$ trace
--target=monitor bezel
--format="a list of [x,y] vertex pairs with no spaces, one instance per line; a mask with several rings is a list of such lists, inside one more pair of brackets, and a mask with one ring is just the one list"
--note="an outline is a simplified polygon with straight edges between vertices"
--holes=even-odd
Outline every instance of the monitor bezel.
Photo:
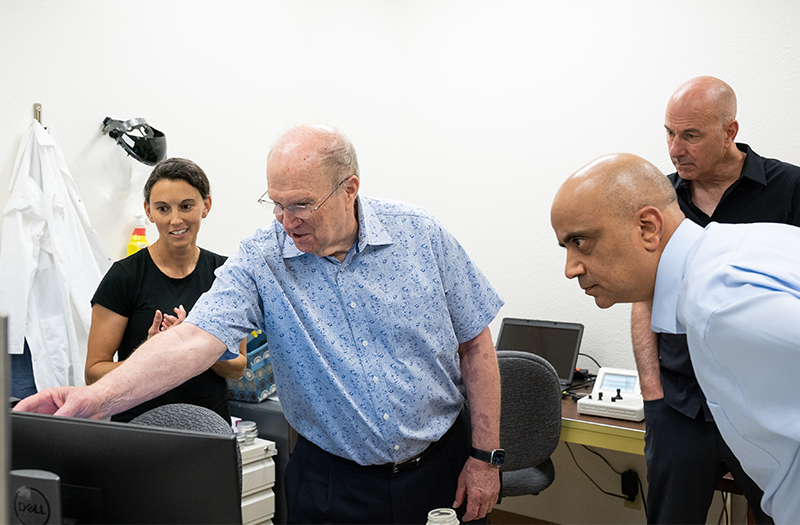
[[12,412],[10,417],[12,434],[12,469],[43,469],[61,476],[62,485],[101,490],[102,523],[241,523],[241,498],[236,436],[147,426],[18,412]]

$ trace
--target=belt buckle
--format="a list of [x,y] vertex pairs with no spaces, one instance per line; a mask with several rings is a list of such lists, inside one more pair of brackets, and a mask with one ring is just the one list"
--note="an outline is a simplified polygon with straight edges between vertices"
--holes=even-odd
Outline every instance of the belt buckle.
[[409,458],[393,465],[392,472],[395,474],[405,471],[414,469],[418,466],[421,459],[421,453],[419,455]]

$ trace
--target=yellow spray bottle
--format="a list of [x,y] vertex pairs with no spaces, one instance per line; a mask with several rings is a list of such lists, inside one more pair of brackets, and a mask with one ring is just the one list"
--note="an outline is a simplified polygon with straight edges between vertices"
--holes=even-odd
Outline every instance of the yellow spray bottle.
[[137,214],[136,219],[136,225],[130,240],[127,246],[127,255],[129,256],[150,245],[148,241],[147,241],[145,228],[146,226],[146,220],[144,214]]

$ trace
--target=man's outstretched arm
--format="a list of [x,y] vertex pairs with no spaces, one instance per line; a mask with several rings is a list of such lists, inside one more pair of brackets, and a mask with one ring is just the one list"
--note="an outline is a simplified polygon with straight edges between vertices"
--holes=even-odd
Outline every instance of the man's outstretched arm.
[[183,323],[151,338],[134,351],[132,355],[121,365],[90,386],[84,387],[63,387],[44,390],[19,402],[13,410],[96,419],[100,419],[119,413],[165,392],[208,369],[225,351],[225,345],[216,337],[189,323]]

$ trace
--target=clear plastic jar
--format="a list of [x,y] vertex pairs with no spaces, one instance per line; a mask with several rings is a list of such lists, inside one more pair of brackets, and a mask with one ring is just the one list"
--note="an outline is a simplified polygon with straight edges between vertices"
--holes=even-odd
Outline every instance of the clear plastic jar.
[[236,428],[236,433],[240,443],[247,445],[252,444],[258,435],[258,432],[256,423],[252,421],[239,421]]
[[428,518],[427,525],[459,525],[459,521],[453,508],[440,508],[431,510],[428,514]]

